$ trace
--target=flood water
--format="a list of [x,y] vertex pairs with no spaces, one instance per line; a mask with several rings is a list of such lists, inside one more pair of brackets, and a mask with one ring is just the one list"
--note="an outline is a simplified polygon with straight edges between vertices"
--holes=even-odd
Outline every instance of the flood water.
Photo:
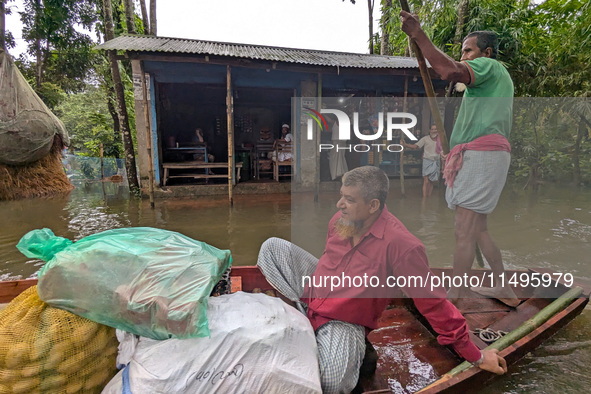
[[[15,247],[20,238],[29,230],[48,227],[57,235],[75,240],[100,231],[119,227],[150,226],[179,232],[222,249],[231,249],[235,265],[254,265],[261,242],[272,236],[289,239],[318,256],[322,253],[328,220],[336,211],[337,192],[322,193],[317,203],[310,194],[235,196],[234,206],[229,208],[226,195],[186,200],[156,200],[156,207],[152,211],[147,200],[129,199],[126,188],[113,184],[105,184],[104,194],[100,183],[80,184],[67,196],[0,203],[0,280],[34,277],[43,262],[26,258]],[[591,191],[543,184],[538,192],[524,191],[518,183],[507,185],[496,210],[489,218],[489,230],[502,252],[506,266],[510,268],[541,267],[572,274],[577,278],[591,280]],[[591,311],[588,307],[579,317],[518,364],[510,368],[510,373],[482,391],[486,393],[521,393],[586,392],[591,383],[591,375],[587,371],[591,361]],[[388,207],[426,246],[432,266],[451,266],[454,245],[453,212],[446,207],[443,188],[435,189],[434,195],[424,201],[421,197],[420,180],[406,180],[406,197],[401,197],[399,182],[393,178]]]

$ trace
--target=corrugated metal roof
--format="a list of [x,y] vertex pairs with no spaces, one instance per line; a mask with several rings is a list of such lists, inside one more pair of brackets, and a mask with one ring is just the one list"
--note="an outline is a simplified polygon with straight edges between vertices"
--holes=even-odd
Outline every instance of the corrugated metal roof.
[[359,68],[419,68],[416,59],[407,57],[387,56],[325,51],[254,45],[218,42],[189,39],[146,36],[133,36],[123,35],[98,46],[97,49],[142,52],[158,52],[209,55],[220,56],[303,64],[308,65]]

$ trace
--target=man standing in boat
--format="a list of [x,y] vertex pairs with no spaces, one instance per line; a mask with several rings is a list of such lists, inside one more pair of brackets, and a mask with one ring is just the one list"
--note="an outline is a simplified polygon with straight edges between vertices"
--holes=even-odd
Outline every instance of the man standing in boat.
[[[510,286],[498,286],[504,273],[501,253],[487,230],[487,217],[495,208],[506,180],[510,162],[510,145],[508,141],[512,123],[512,111],[514,91],[513,83],[508,72],[496,58],[498,50],[498,41],[496,33],[489,31],[479,31],[468,34],[463,42],[461,62],[457,62],[434,46],[420,26],[418,19],[409,13],[400,11],[402,30],[416,43],[435,71],[445,80],[459,82],[467,85],[458,116],[450,140],[450,152],[445,165],[444,176],[447,185],[446,198],[449,207],[455,210],[455,228],[454,275],[460,276],[469,271],[475,258],[476,245],[479,245],[494,274],[495,287],[471,289],[485,295],[494,297],[511,306],[516,306],[520,303]],[[451,288],[448,297],[452,300],[471,296],[467,287]]]
[[[272,238],[264,242],[260,251],[257,264],[268,281],[280,292],[283,299],[307,315],[316,333],[322,389],[324,393],[348,393],[356,386],[366,347],[366,335],[377,326],[377,320],[392,298],[401,290],[414,300],[416,307],[427,319],[438,334],[438,343],[452,346],[464,358],[485,370],[500,374],[506,373],[506,361],[493,350],[480,350],[471,342],[466,320],[447,298],[443,287],[415,286],[409,285],[398,288],[386,283],[386,278],[417,278],[426,279],[431,275],[424,247],[385,206],[389,188],[388,176],[378,167],[364,166],[345,173],[342,178],[341,197],[337,203],[338,211],[330,221],[324,254],[319,259],[288,241]],[[320,285],[328,277],[369,277],[381,280],[383,284],[359,285],[342,283],[335,287],[333,282]],[[313,278],[305,283],[305,278]]]

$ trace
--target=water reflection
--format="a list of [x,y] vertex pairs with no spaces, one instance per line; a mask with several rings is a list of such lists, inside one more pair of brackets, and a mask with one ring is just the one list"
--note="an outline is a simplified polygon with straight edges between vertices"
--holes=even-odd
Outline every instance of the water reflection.
[[[147,226],[177,231],[220,248],[231,249],[235,265],[250,265],[255,263],[259,248],[264,240],[272,236],[291,239],[317,256],[322,254],[329,220],[336,211],[338,192],[322,193],[317,203],[310,194],[237,196],[233,207],[228,206],[226,196],[185,200],[157,200],[155,209],[151,209],[147,200],[128,199],[127,188],[114,184],[105,184],[89,183],[80,185],[67,196],[0,203],[0,280],[27,277],[35,274],[42,263],[22,256],[15,247],[21,236],[32,229],[49,227],[58,235],[75,240],[96,232],[118,227]],[[537,267],[550,268],[582,278],[591,278],[591,243],[591,190],[573,190],[545,185],[538,193],[521,191],[521,186],[506,186],[496,211],[488,218],[489,229],[501,250],[506,265],[511,268]],[[591,383],[591,378],[584,374],[591,362],[591,310],[587,311],[521,363],[511,368],[511,372],[484,393],[510,392],[523,393],[569,391],[584,393]],[[395,181],[386,205],[425,245],[432,266],[451,266],[454,246],[453,213],[446,206],[443,187],[436,189],[433,196],[425,201],[421,197],[421,179],[406,181],[406,198],[401,196]]]
[[[261,244],[267,237],[276,236],[289,239],[319,257],[323,251],[328,222],[336,210],[337,192],[322,193],[317,203],[310,194],[274,195],[236,196],[234,207],[228,207],[226,196],[211,198],[200,197],[188,200],[157,200],[155,209],[150,209],[148,200],[129,199],[126,187],[110,183],[103,184],[97,183],[81,184],[67,196],[11,202],[0,202],[0,215],[3,225],[0,234],[0,273],[4,278],[16,276],[29,277],[39,268],[16,250],[15,246],[22,235],[35,228],[49,227],[57,234],[75,240],[97,232],[119,227],[148,226],[177,231],[220,248],[227,248],[232,251],[235,263],[241,265],[254,264]],[[557,187],[547,187],[536,193],[528,193],[508,184],[495,211],[488,219],[489,229],[501,250],[506,265],[510,268],[540,267],[551,268],[586,278],[591,278],[591,266],[588,258],[591,254],[591,190],[575,191]],[[443,188],[436,189],[433,196],[425,200],[421,198],[420,183],[407,182],[405,198],[401,196],[397,184],[393,182],[387,206],[425,245],[432,266],[448,266],[452,264],[454,244],[453,212],[446,207]]]
[[46,227],[51,228],[55,234],[76,240],[97,232],[119,227],[140,226],[156,227],[178,232],[223,249],[230,249],[233,254],[234,263],[240,265],[255,265],[259,247],[263,241],[272,236],[290,239],[290,195],[268,196],[236,196],[234,207],[229,207],[225,195],[212,198],[197,198],[189,200],[157,200],[156,209],[151,209],[147,200],[129,199],[127,188],[107,182],[104,186],[99,183],[79,184],[69,195],[50,198],[7,202],[0,202],[0,216],[4,225],[0,234],[0,280],[28,277],[34,275],[42,263],[36,260],[27,260],[15,247],[21,237],[30,230]]

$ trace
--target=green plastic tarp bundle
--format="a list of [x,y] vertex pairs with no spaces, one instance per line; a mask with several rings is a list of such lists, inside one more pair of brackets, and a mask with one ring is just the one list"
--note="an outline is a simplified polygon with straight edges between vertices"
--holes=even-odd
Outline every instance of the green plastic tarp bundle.
[[88,236],[73,243],[69,240],[55,235],[48,229],[34,230],[25,234],[16,247],[28,257],[41,259],[47,262],[39,272],[38,292],[41,299],[51,305],[66,310],[94,321],[152,339],[185,338],[209,336],[207,318],[207,300],[214,286],[231,264],[230,250],[221,250],[178,233],[155,228],[139,227],[114,229]]
[[55,136],[60,135],[64,145],[68,146],[70,142],[64,125],[50,110],[27,82],[14,63],[11,57],[0,48],[0,164],[11,165],[22,165],[36,161],[44,157],[50,152]]

